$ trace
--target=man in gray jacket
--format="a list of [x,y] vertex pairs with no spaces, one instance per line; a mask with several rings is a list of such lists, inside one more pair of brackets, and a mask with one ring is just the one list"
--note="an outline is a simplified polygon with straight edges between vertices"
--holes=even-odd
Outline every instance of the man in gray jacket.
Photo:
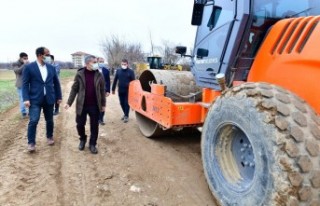
[[105,83],[104,78],[98,69],[99,67],[96,60],[95,56],[90,55],[85,58],[86,67],[79,69],[75,77],[67,103],[64,108],[67,109],[72,105],[77,95],[76,106],[76,119],[77,129],[80,139],[79,150],[84,150],[87,139],[85,128],[86,123],[88,114],[90,118],[90,135],[89,148],[91,153],[95,154],[99,153],[96,147],[98,137],[99,127],[99,118],[100,112],[105,111],[106,100],[105,93]]
[[19,56],[19,60],[12,65],[16,76],[16,81],[15,86],[16,86],[19,97],[20,112],[21,112],[23,118],[27,117],[28,113],[28,111],[24,104],[24,102],[22,96],[22,74],[23,70],[28,63],[29,63],[27,54],[23,52],[21,52]]

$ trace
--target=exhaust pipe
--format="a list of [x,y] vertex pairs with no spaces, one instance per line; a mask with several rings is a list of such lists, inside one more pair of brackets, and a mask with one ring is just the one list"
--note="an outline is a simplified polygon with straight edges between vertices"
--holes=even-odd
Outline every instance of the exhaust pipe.
[[226,74],[220,73],[216,75],[216,78],[221,89],[221,92],[225,91],[227,89],[225,75]]

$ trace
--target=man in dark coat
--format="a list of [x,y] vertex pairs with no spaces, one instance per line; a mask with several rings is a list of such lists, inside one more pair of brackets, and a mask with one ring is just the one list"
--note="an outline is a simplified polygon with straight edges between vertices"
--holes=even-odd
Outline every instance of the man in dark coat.
[[[98,56],[97,61],[99,66],[99,70],[102,74],[104,78],[105,82],[105,94],[107,98],[110,94],[110,74],[109,70],[104,62],[104,59],[99,57]],[[104,111],[100,113],[99,120],[100,125],[105,125],[104,118],[105,113]]]
[[112,94],[115,94],[115,90],[118,82],[119,81],[118,87],[118,91],[121,108],[122,108],[124,115],[121,119],[122,120],[126,123],[128,122],[129,114],[130,107],[128,103],[129,83],[135,79],[135,76],[133,70],[128,67],[128,61],[127,59],[123,59],[121,63],[121,69],[117,69],[116,72],[113,83],[112,88]]
[[99,67],[96,60],[94,56],[90,55],[85,58],[86,67],[79,69],[75,77],[67,103],[64,108],[67,109],[72,105],[77,95],[76,106],[76,118],[77,130],[80,138],[79,150],[84,150],[87,139],[87,135],[85,133],[85,127],[88,114],[90,118],[90,137],[89,148],[92,154],[97,154],[98,152],[96,146],[98,137],[99,129],[99,116],[101,111],[105,111],[106,100],[105,93],[105,83],[104,79],[102,75],[98,69]]

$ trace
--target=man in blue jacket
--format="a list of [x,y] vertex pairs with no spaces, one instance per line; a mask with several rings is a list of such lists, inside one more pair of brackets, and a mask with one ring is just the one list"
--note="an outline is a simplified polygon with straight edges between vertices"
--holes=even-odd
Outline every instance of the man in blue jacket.
[[[60,73],[61,67],[59,63],[55,62],[55,58],[54,55],[51,54],[50,56],[51,58],[51,65],[55,67],[55,70],[60,81]],[[54,111],[53,115],[58,115],[59,113],[59,106],[61,105],[56,102],[54,106]]]
[[[104,59],[99,57],[97,57],[97,61],[99,66],[99,70],[102,74],[104,78],[105,82],[105,94],[107,98],[110,94],[110,74],[109,70],[104,62]],[[99,124],[101,125],[105,125],[104,119],[105,111],[103,111],[100,113],[99,120]]]
[[62,99],[61,88],[59,80],[56,72],[54,67],[50,64],[51,60],[50,53],[48,49],[44,47],[40,47],[36,49],[36,54],[37,60],[27,65],[23,71],[23,83],[22,90],[23,98],[25,106],[29,108],[29,121],[27,134],[28,138],[28,148],[29,152],[34,152],[36,143],[36,131],[38,122],[39,122],[41,110],[42,108],[45,117],[46,123],[46,133],[47,141],[48,145],[54,145],[53,134],[54,125],[53,116],[53,109],[55,102],[60,103]]
[[112,94],[115,94],[115,90],[117,85],[118,80],[119,80],[118,89],[119,98],[121,107],[123,111],[124,115],[121,119],[122,120],[126,123],[128,122],[130,106],[129,108],[128,100],[129,84],[129,83],[135,79],[135,77],[134,73],[132,69],[128,68],[128,61],[127,59],[123,59],[121,63],[121,69],[117,69],[116,72],[113,83],[112,88]]

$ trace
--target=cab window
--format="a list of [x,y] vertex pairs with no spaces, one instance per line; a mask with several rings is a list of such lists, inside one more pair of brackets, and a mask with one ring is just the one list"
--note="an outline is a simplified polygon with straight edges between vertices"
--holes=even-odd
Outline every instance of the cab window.
[[202,25],[198,27],[197,36],[197,40],[196,45],[208,35],[215,30],[229,22],[231,22],[234,18],[234,7],[232,2],[230,1],[232,3],[226,3],[229,1],[223,0],[215,0],[215,6],[212,2],[207,3],[204,8],[203,16]]

